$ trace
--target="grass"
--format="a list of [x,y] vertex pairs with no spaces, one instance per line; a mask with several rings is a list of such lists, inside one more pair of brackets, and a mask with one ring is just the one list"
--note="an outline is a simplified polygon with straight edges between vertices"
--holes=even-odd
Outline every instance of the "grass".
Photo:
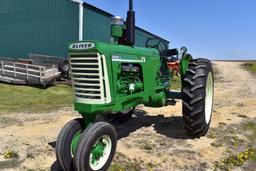
[[112,164],[108,170],[109,171],[137,171],[141,170],[140,164],[138,163],[133,162],[129,162],[129,163],[122,164],[116,163],[112,163]]
[[22,86],[12,85],[0,83],[0,114],[25,112],[32,113],[39,113],[48,112],[59,109],[59,108],[64,107],[71,106],[73,101],[72,89],[71,87],[62,85],[50,87],[47,89],[42,89],[34,87],[26,86]]
[[0,170],[3,169],[8,169],[12,168],[12,169],[17,167],[23,162],[18,160],[18,159],[11,159],[13,160],[0,161]]
[[170,86],[171,84],[170,88],[174,90],[180,90],[181,88],[181,77],[175,76],[174,77],[170,82]]
[[256,74],[256,62],[251,62],[253,63],[246,63],[242,65],[245,69],[254,74]]
[[224,82],[225,81],[222,75],[222,74],[217,67],[216,64],[213,63],[212,68],[213,66],[213,74],[215,82]]
[[4,128],[11,125],[20,125],[21,127],[22,123],[20,120],[19,120],[13,117],[10,117],[0,116],[0,128]]
[[248,138],[249,138],[250,142],[254,144],[256,144],[256,122],[252,122],[250,121],[245,123],[244,122],[243,127],[245,131],[248,130],[251,132],[251,133]]

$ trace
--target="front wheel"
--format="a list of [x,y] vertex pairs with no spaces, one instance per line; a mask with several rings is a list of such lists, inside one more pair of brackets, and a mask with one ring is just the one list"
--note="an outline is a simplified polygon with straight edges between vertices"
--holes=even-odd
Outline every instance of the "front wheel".
[[74,155],[72,151],[72,142],[74,138],[77,134],[81,133],[84,128],[83,119],[81,118],[76,119],[72,120],[65,125],[60,132],[57,139],[55,148],[57,160],[59,164],[64,171],[68,171],[73,170],[73,157]]
[[106,171],[110,165],[113,159],[116,150],[117,142],[117,137],[115,129],[109,124],[105,122],[97,122],[91,126],[82,134],[81,138],[74,161],[74,165],[76,169],[76,171]]
[[214,91],[214,81],[213,76],[212,65],[210,61],[206,59],[195,59],[189,63],[189,67],[183,80],[182,81],[183,105],[182,105],[184,125],[187,133],[195,137],[198,137],[206,135],[209,129],[212,116],[213,101]]

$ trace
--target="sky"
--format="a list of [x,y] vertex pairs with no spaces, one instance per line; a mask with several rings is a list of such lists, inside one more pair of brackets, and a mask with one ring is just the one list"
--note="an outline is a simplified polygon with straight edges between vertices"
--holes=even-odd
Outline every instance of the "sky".
[[[256,59],[256,0],[156,0],[134,0],[134,7],[136,14],[136,25],[165,39],[170,41],[170,48],[179,48],[182,46],[186,46],[188,50],[195,58],[199,57],[203,57],[211,59]],[[128,0],[84,0],[88,3],[113,14],[126,18],[126,13],[128,9]]]

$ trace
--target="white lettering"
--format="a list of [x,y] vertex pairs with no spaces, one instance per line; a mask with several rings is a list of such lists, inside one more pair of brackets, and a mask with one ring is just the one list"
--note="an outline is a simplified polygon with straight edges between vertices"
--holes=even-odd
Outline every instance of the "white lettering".
[[69,46],[71,50],[72,49],[81,49],[79,50],[84,49],[90,49],[95,47],[95,43],[87,42],[84,42],[80,43],[74,43]]

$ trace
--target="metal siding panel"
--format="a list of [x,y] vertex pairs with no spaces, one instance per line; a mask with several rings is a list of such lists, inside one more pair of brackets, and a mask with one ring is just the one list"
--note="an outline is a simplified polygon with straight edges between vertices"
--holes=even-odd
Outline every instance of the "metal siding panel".
[[[85,5],[84,10],[84,20],[83,18],[84,26],[84,30],[83,28],[84,34],[84,39],[87,40],[97,40],[105,42],[110,42],[111,30],[111,25],[110,14],[92,7],[89,5]],[[143,32],[138,29],[136,29],[136,41],[135,45],[141,47],[145,47],[146,42],[149,38],[153,38],[153,36],[144,32]]]
[[[67,46],[68,42],[78,40],[78,28],[79,22],[78,18],[79,14],[79,4],[66,0],[25,0],[17,1],[1,0],[0,5],[0,56],[13,57],[26,57],[30,53],[36,53],[57,56],[67,56]],[[84,40],[99,40],[105,42],[110,42],[110,21],[109,14],[107,15],[86,5],[84,12]],[[139,30],[136,30],[136,46],[145,46],[146,38],[152,38],[152,35],[143,32]]]
[[151,35],[144,33],[138,30],[136,30],[136,41],[135,45],[141,47],[145,47],[145,45],[146,43],[149,38],[153,38]]
[[111,33],[110,26],[110,18],[95,11],[89,8],[84,8],[84,39],[87,40],[97,40],[105,42],[110,42],[110,37]]
[[15,1],[15,2],[8,0],[1,0],[0,11],[0,56],[15,57],[27,57],[28,53],[35,53],[58,56],[67,56],[67,43],[78,39],[78,4],[71,2],[68,0],[29,0]]

